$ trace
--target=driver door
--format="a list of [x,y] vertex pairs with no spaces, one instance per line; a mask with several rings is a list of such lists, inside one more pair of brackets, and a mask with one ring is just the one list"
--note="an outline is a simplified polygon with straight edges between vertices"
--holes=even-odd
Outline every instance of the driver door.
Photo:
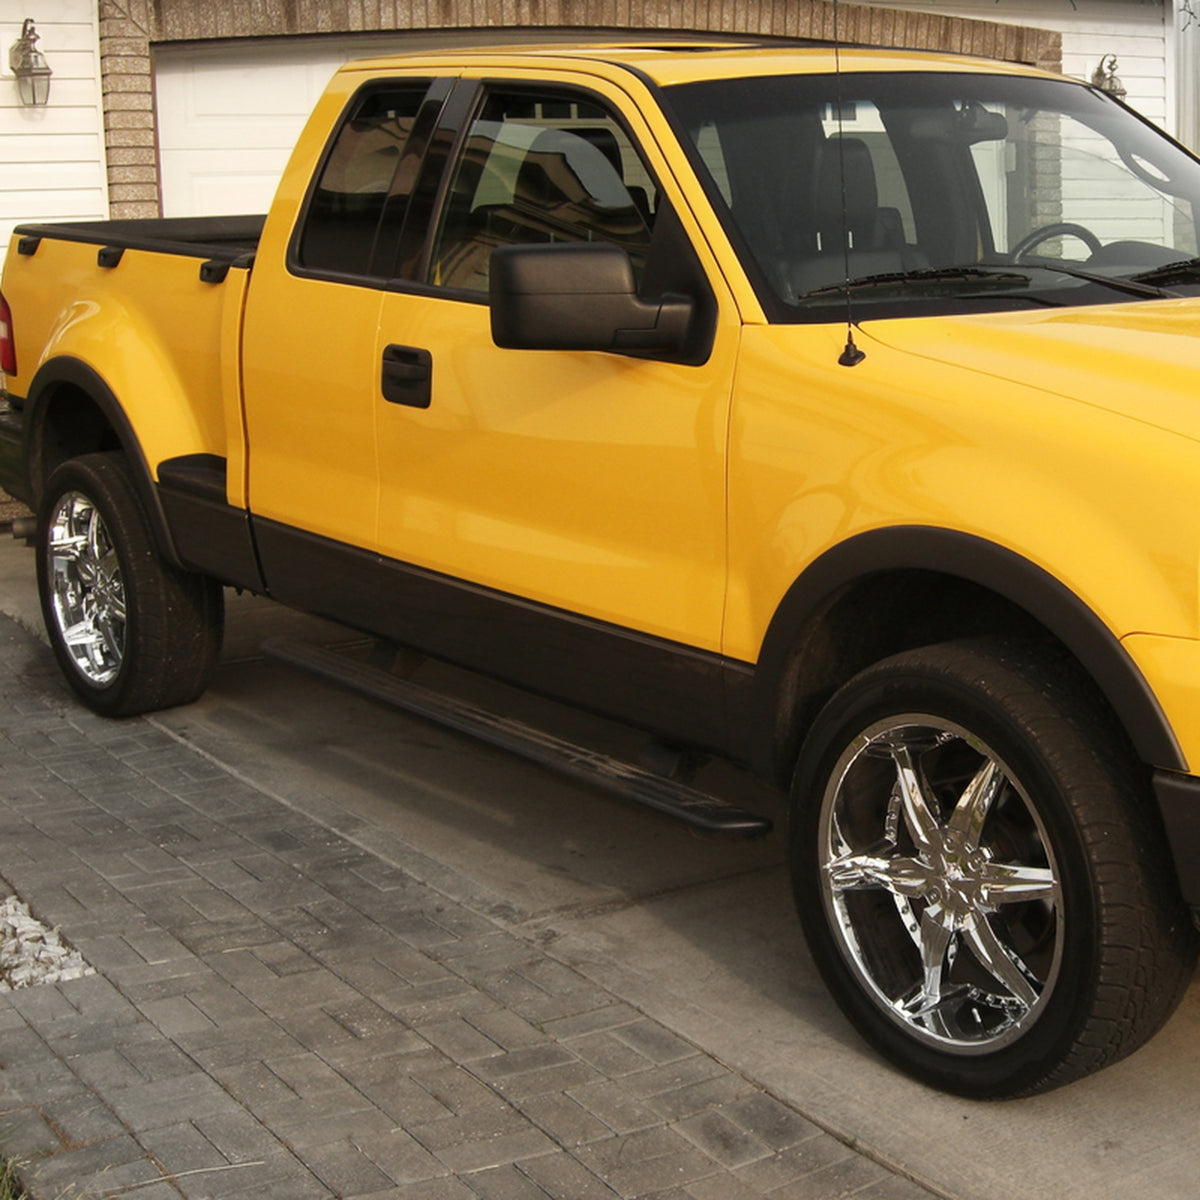
[[[594,94],[554,86],[484,86],[446,170],[449,183],[435,235],[423,250],[423,287],[388,292],[381,307],[376,362],[401,362],[400,376],[424,375],[428,386],[413,391],[402,384],[378,401],[379,547],[384,555],[482,588],[523,633],[536,613],[580,616],[625,638],[644,635],[715,653],[720,647],[725,581],[725,457],[731,386],[739,325],[712,263],[702,264],[638,143],[609,103]],[[492,341],[487,296],[489,256],[497,245],[601,239],[623,246],[648,287],[667,258],[675,275],[691,272],[713,318],[712,351],[700,366],[599,352],[501,350]],[[489,633],[493,639],[507,635],[500,622]]]

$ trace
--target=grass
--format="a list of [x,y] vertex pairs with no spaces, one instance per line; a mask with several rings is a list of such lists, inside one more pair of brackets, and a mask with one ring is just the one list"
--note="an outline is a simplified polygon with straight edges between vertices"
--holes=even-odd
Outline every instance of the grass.
[[17,1175],[15,1166],[10,1160],[0,1160],[0,1200],[29,1200],[28,1196],[23,1187]]

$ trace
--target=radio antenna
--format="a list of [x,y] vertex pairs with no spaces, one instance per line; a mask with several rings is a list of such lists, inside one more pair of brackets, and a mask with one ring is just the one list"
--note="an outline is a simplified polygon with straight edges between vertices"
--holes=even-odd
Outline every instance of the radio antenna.
[[838,134],[838,159],[842,228],[842,245],[846,315],[846,344],[838,360],[840,365],[852,367],[862,362],[867,355],[856,344],[854,338],[850,281],[850,261],[848,208],[843,131],[843,96],[840,57],[839,0],[833,0],[833,34],[834,42],[836,118]]

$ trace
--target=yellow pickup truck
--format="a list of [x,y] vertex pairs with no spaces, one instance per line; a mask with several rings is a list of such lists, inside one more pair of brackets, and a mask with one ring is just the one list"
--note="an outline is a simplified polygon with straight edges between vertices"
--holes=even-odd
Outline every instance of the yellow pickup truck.
[[[38,575],[48,633],[67,680],[94,711],[119,716],[192,701],[206,685],[221,642],[223,586],[249,589],[403,646],[617,718],[682,752],[723,755],[790,789],[789,854],[798,908],[815,961],[851,1022],[883,1055],[930,1084],[975,1097],[1026,1094],[1073,1080],[1133,1050],[1167,1019],[1192,976],[1200,876],[1200,162],[1102,90],[1006,63],[822,44],[627,43],[444,52],[356,63],[339,71],[306,127],[267,217],[22,226],[13,236],[0,299],[0,485],[35,506]],[[616,762],[422,690],[395,670],[293,645],[278,652],[345,684],[521,750],[709,830],[761,834],[763,818],[698,791],[665,769]]]

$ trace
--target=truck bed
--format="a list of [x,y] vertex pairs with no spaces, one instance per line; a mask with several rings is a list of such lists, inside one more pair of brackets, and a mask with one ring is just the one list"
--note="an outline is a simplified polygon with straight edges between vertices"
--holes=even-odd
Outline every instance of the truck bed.
[[[186,448],[225,457],[230,429],[240,425],[237,386],[227,392],[223,368],[236,360],[238,331],[226,322],[227,290],[220,286],[234,268],[245,274],[256,254],[265,216],[247,215],[23,224],[16,228],[4,270],[5,298],[21,313],[15,324],[31,348],[17,358],[36,369],[38,359],[32,350],[64,326],[63,303],[74,306],[76,325],[81,313],[98,323],[90,337],[102,341],[119,328],[130,352],[121,361],[157,398],[150,408],[172,394],[193,417]],[[0,488],[28,504],[36,500],[26,476],[25,409],[33,368],[0,394]],[[139,394],[131,378],[108,380],[124,394]],[[151,440],[148,446],[155,463],[174,452]],[[152,415],[135,413],[142,426],[155,427]],[[58,281],[58,300],[49,297],[48,280]],[[145,352],[135,366],[130,356],[138,346]]]

